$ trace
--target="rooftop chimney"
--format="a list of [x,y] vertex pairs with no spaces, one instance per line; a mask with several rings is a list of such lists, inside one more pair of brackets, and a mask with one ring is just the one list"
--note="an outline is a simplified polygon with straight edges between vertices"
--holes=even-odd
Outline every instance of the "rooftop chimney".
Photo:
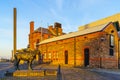
[[30,34],[34,32],[34,21],[31,21],[30,24]]
[[58,36],[62,34],[62,31],[61,24],[57,22],[55,22],[54,25],[55,30],[56,34],[56,36]]
[[55,28],[61,28],[61,24],[57,22],[55,22],[54,25]]

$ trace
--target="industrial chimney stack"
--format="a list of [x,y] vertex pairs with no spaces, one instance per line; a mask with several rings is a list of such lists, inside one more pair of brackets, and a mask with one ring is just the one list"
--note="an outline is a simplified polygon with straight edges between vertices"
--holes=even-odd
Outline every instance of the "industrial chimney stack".
[[12,60],[14,60],[14,55],[16,52],[17,44],[16,43],[17,39],[16,41],[17,37],[17,31],[16,33],[17,28],[17,13],[16,8],[14,8],[13,15],[13,32],[14,30],[13,35],[13,47]]

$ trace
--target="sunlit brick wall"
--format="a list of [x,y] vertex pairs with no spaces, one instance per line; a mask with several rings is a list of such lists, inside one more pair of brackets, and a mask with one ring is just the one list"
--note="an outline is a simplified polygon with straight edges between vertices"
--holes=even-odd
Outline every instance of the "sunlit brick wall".
[[[44,55],[43,58],[44,56],[44,61],[51,61],[52,64],[59,64],[66,65],[65,62],[65,51],[68,51],[68,65],[72,65],[74,66],[76,61],[76,66],[79,66],[84,67],[84,49],[89,48],[89,55],[90,53],[89,60],[89,66],[91,67],[95,67],[112,68],[117,68],[118,66],[118,37],[117,32],[113,25],[109,25],[111,26],[107,26],[109,27],[107,28],[102,32],[97,32],[80,36],[75,37],[62,40],[57,41],[44,44],[40,45],[39,48],[40,49],[42,54]],[[109,53],[110,45],[109,47],[110,41],[109,41],[111,33],[113,36],[114,34],[115,38],[115,45],[113,49],[114,49],[114,54],[112,57]],[[114,30],[114,32],[112,34],[111,32],[111,30]],[[75,57],[76,55],[76,59]],[[100,59],[101,57],[101,61]]]

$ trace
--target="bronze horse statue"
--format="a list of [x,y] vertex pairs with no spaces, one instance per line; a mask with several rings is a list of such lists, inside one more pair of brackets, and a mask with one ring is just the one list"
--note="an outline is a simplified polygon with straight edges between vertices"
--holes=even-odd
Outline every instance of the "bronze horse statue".
[[15,69],[18,70],[19,70],[19,64],[20,60],[23,60],[28,62],[28,69],[31,70],[32,70],[32,66],[31,68],[32,64],[32,62],[36,57],[36,55],[40,55],[40,51],[39,50],[36,50],[32,51],[19,51],[14,55],[15,59],[15,63],[14,66],[15,64]]

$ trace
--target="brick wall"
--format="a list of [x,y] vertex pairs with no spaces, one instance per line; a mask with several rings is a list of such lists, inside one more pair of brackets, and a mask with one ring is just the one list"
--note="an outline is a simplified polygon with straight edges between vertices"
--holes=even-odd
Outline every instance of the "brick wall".
[[[60,40],[44,44],[40,45],[39,48],[44,56],[44,61],[51,61],[51,64],[59,64],[66,65],[65,62],[65,51],[68,51],[68,65],[79,66],[83,67],[85,66],[84,63],[84,49],[88,48],[89,50],[89,67],[94,67],[111,68],[118,68],[118,38],[117,33],[113,26],[114,25],[111,25],[103,31],[101,32],[97,32],[93,33],[75,37],[62,40]],[[114,35],[115,37],[115,45],[113,49],[114,50],[114,54],[112,57],[110,54],[110,45],[109,47],[110,41],[110,36],[111,34]],[[112,34],[111,31],[111,29],[115,31]],[[52,57],[49,57],[50,56]]]

